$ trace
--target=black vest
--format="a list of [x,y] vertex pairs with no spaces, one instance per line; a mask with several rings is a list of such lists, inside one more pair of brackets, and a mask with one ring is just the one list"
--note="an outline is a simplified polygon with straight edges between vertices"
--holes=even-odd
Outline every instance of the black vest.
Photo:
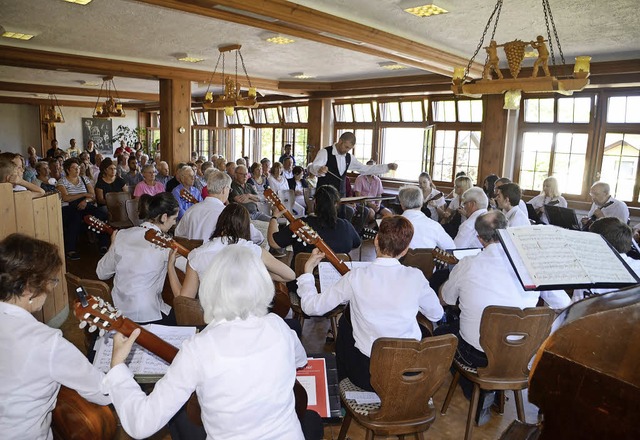
[[[330,185],[336,188],[342,197],[345,197],[346,193],[346,182],[345,177],[351,161],[351,157],[350,153],[346,153],[346,165],[344,173],[340,174],[338,169],[336,157],[333,153],[334,146],[329,146],[324,149],[327,150],[327,161],[326,165],[330,173],[333,173],[334,175],[328,173],[324,176],[318,177],[317,187],[324,185]],[[339,176],[340,178],[334,177]]]

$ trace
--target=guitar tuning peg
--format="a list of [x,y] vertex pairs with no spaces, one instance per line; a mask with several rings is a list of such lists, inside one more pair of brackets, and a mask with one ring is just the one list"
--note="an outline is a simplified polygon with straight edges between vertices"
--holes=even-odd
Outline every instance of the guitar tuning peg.
[[105,302],[104,301],[103,299],[99,299],[98,303],[100,308],[104,307]]
[[91,308],[95,310],[96,309],[100,306],[96,303],[95,303],[93,304],[92,304]]
[[80,329],[84,329],[87,325],[87,322],[85,321],[80,321],[79,327]]
[[100,329],[99,332],[99,337],[103,337],[105,333],[106,333],[104,329]]
[[294,234],[290,237],[295,238],[298,236],[295,234]]
[[115,310],[115,309],[110,303],[106,303],[107,308],[109,311],[110,312],[114,312]]
[[91,325],[88,330],[91,333],[95,332],[97,329],[98,328],[94,325]]
[[112,319],[117,318],[116,313],[113,313],[109,314],[109,319]]
[[307,246],[307,242],[304,242],[303,240],[303,246],[307,247],[305,246]]
[[115,316],[117,318],[119,318],[121,315],[122,317],[122,315],[121,311],[117,310],[119,311],[116,311]]
[[98,323],[100,321],[100,317],[95,317],[93,320],[94,323]]
[[83,319],[87,320],[91,315],[89,313],[85,313],[83,316]]
[[302,242],[302,239],[301,238],[297,238],[298,243],[299,242]]

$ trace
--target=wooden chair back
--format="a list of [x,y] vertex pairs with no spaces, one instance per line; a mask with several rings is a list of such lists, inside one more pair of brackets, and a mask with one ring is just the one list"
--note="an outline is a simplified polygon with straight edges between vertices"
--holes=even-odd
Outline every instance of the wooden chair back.
[[173,299],[173,307],[175,311],[176,320],[178,325],[197,326],[205,325],[203,310],[198,299],[182,296],[178,296]]
[[89,295],[98,297],[112,304],[114,304],[109,286],[104,282],[98,280],[86,279],[82,279],[75,275],[69,272],[68,271],[65,275],[69,292],[75,299],[76,295],[75,294],[77,287],[81,286],[86,290]]
[[[305,273],[304,267],[307,261],[310,257],[312,253],[298,253],[295,258],[294,266],[294,270],[297,277]],[[317,292],[321,292],[320,285],[318,269],[316,268],[313,273],[316,283]],[[350,255],[343,253],[339,253],[335,255],[342,261],[347,262],[351,261]],[[323,262],[327,262],[328,260],[324,258]]]
[[143,222],[139,217],[138,213],[139,203],[139,198],[133,198],[125,201],[125,209],[129,220],[134,226],[138,226]]
[[315,212],[315,200],[314,198],[316,189],[314,188],[304,188],[303,191],[303,195],[306,207],[306,212],[307,214],[311,214]]
[[555,313],[551,308],[543,307],[528,308],[523,310],[514,307],[488,306],[483,313],[480,328],[480,343],[488,359],[487,367],[477,369],[479,378],[486,381],[505,382],[526,381],[529,374],[529,369],[528,365],[533,356],[550,333],[551,326],[555,317]]
[[379,423],[386,422],[400,425],[404,422],[410,424],[430,416],[433,410],[428,405],[429,398],[434,395],[448,374],[458,342],[454,335],[449,334],[441,336],[425,338],[420,341],[396,338],[379,338],[373,344],[370,364],[371,384],[382,401],[379,410],[369,412],[369,419]]
[[133,224],[129,219],[125,204],[126,201],[131,199],[131,196],[129,192],[109,192],[105,196],[109,219],[109,224],[114,227],[119,228],[127,228],[133,226]]
[[435,266],[432,249],[428,248],[417,248],[415,249],[409,249],[407,253],[400,261],[403,265],[417,268],[421,270],[426,278],[429,279],[433,276]]

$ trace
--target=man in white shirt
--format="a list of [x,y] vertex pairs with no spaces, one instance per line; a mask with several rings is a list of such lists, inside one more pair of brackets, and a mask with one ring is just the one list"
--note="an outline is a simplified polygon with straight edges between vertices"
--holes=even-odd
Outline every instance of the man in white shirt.
[[402,215],[408,219],[412,224],[414,228],[414,234],[409,246],[409,248],[415,249],[420,248],[433,248],[438,247],[442,249],[453,249],[456,247],[452,239],[445,231],[439,223],[427,217],[421,210],[423,198],[422,190],[416,186],[405,186],[400,189],[398,197],[403,211]]
[[[229,196],[232,181],[228,174],[212,168],[208,170],[205,175],[207,180],[208,196],[201,202],[188,209],[176,228],[175,235],[192,239],[199,239],[205,242],[209,240],[215,229],[219,215],[223,210]],[[254,243],[259,244],[264,240],[263,235],[251,224],[251,239]]]
[[[498,230],[507,228],[507,219],[501,211],[494,210],[479,216],[475,223],[475,227],[478,238],[484,247],[484,251],[477,255],[464,258],[453,269],[448,280],[440,290],[442,301],[450,305],[458,303],[460,310],[459,333],[454,325],[446,325],[436,331],[436,334],[457,333],[459,341],[455,359],[461,363],[474,368],[487,366],[487,358],[480,344],[480,325],[482,314],[485,308],[492,305],[515,307],[522,308],[535,307],[540,296],[555,309],[562,309],[570,304],[569,296],[563,291],[543,292],[525,291],[511,265],[498,237]],[[487,398],[479,406],[478,414],[483,413],[482,418],[488,419],[488,410],[493,399],[493,394],[483,393]],[[471,397],[471,382],[465,382],[461,379],[460,383],[466,396]]]
[[293,168],[293,158],[291,157],[286,157],[284,160],[283,165],[283,169],[282,173],[285,178],[287,179],[291,179],[294,177]]
[[509,227],[524,226],[530,226],[530,222],[526,213],[521,210],[518,205],[521,200],[521,191],[519,186],[514,183],[508,183],[500,186],[496,191],[496,202],[498,207],[505,213]]
[[583,225],[587,224],[590,220],[596,221],[595,220],[605,217],[617,217],[622,223],[627,224],[629,217],[629,209],[625,203],[614,198],[610,194],[610,187],[608,183],[599,181],[593,184],[590,190],[590,195],[593,202],[587,217],[582,218]]
[[473,187],[462,193],[461,205],[467,218],[460,226],[457,234],[454,240],[455,247],[459,249],[464,248],[481,248],[483,247],[478,238],[475,228],[476,219],[481,215],[487,212],[488,199],[482,188],[477,187]]
[[[508,183],[512,183],[512,181],[508,178],[504,177],[497,179],[494,185],[494,192],[501,186]],[[518,206],[527,217],[528,219],[528,212],[525,201],[524,201],[521,196],[520,203],[519,201]]]

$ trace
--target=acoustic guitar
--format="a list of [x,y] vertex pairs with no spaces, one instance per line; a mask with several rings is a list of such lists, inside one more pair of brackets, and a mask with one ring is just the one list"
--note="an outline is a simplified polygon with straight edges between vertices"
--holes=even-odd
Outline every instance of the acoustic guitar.
[[[598,218],[597,218],[594,213],[583,226],[582,229],[584,231],[589,231],[589,230],[591,226]],[[597,209],[601,210],[607,207],[612,205],[615,201],[610,200],[601,207]]]
[[325,257],[338,271],[342,275],[346,274],[350,269],[343,261],[339,259],[333,251],[322,239],[314,229],[301,219],[297,219],[289,212],[275,193],[268,187],[264,192],[265,198],[280,211],[282,211],[284,216],[289,222],[289,229],[297,236],[299,240],[315,246],[326,255]]
[[[139,345],[152,352],[170,364],[177,354],[178,349],[124,316],[110,304],[102,299],[87,295],[86,291],[82,287],[78,287],[76,291],[78,299],[74,305],[74,314],[80,321],[80,328],[88,327],[90,332],[98,331],[102,332],[114,330],[119,332],[128,337],[136,329],[140,329],[140,334],[136,340]],[[304,388],[297,380],[294,384],[295,409],[301,421],[307,409],[308,397]],[[187,403],[187,412],[191,421],[201,425],[200,408],[195,391]]]
[[195,204],[199,203],[199,202],[186,188],[182,188],[179,193],[181,198],[188,203]]
[[83,218],[84,222],[88,225],[89,229],[97,233],[105,233],[109,235],[113,234],[115,229],[106,223],[96,217],[92,215],[85,215]]

